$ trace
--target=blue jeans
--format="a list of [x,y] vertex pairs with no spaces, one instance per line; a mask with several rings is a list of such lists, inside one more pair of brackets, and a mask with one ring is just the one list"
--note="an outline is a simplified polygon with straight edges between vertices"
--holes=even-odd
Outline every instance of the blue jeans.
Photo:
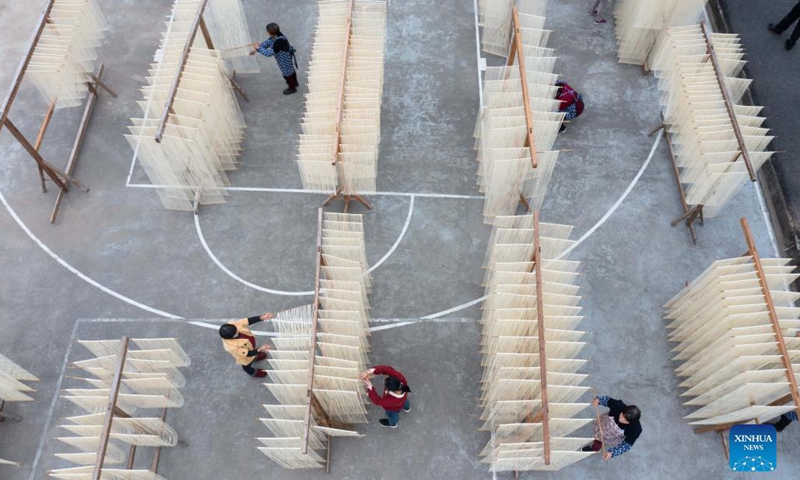
[[[392,426],[397,425],[399,421],[399,411],[391,411],[385,410],[389,423]],[[403,409],[410,409],[410,401],[407,396],[404,406],[403,404]]]

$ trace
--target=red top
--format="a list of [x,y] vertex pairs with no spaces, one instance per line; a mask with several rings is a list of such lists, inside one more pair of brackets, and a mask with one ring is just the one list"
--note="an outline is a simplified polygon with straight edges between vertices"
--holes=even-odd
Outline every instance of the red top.
[[[374,388],[368,388],[367,392],[372,403],[383,408],[388,411],[400,411],[405,403],[408,395],[405,391],[401,397],[397,397],[391,394],[388,390],[384,390],[382,397],[379,397]],[[403,385],[408,385],[407,381],[403,374],[389,366],[378,365],[374,369],[374,374],[392,376],[398,378]]]
[[584,108],[583,101],[579,98],[579,94],[571,86],[564,82],[560,82],[560,84],[557,84],[560,88],[555,98],[561,102],[559,110],[563,112],[573,105],[575,105],[576,109],[575,117],[579,116],[582,112]]

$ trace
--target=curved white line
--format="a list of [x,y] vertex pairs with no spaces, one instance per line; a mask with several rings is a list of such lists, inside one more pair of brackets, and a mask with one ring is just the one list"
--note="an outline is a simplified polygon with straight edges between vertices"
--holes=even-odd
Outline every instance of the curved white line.
[[79,271],[64,260],[51,250],[37,237],[33,233],[20,218],[0,192],[0,200],[8,212],[21,229],[46,253],[57,262],[74,274],[89,284],[114,297],[137,308],[168,318],[177,319],[184,319],[182,317],[165,312],[143,304],[110,289],[106,287]]
[[[199,215],[194,215],[194,221],[197,233],[203,247],[212,260],[222,271],[235,280],[249,287],[262,292],[278,295],[295,296],[309,296],[314,294],[314,291],[287,291],[271,289],[257,285],[243,279],[234,273],[223,264],[213,253],[203,235],[199,220]],[[413,213],[415,198],[413,194],[410,198],[409,208],[406,220],[401,232],[395,242],[385,255],[367,271],[371,273],[386,261],[392,255],[399,245],[407,232]]]
[[314,291],[301,291],[303,292],[276,290],[262,287],[243,279],[231,271],[223,264],[219,260],[210,249],[203,235],[199,220],[199,215],[194,215],[194,221],[197,233],[203,247],[214,263],[229,276],[235,280],[249,287],[259,291],[278,295],[297,296],[305,296],[314,295]]
[[381,259],[368,269],[368,273],[371,273],[375,270],[381,265],[392,255],[403,239],[408,229],[413,214],[415,199],[413,195],[410,198],[409,208],[406,220],[400,234],[395,242],[389,250]]
[[[663,129],[658,134],[651,149],[648,157],[636,175],[621,196],[599,221],[592,227],[571,246],[559,255],[556,259],[561,259],[581,244],[601,226],[605,223],[610,216],[614,213],[636,185],[652,159],[663,134]],[[424,319],[429,319],[438,318],[451,313],[463,310],[484,301],[488,297],[484,296],[477,299],[446,310],[422,317]],[[403,326],[400,324],[393,324],[397,326]]]

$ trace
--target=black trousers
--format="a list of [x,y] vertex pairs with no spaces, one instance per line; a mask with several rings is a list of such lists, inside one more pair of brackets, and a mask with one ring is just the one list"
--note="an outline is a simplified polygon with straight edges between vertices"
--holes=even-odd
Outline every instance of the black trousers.
[[[795,22],[800,18],[800,2],[798,2],[792,9],[779,23],[775,25],[775,29],[781,32],[785,31]],[[791,42],[797,42],[800,38],[800,23],[795,27],[790,37]]]
[[299,85],[296,72],[294,72],[289,76],[285,76],[284,79],[290,89],[296,89]]

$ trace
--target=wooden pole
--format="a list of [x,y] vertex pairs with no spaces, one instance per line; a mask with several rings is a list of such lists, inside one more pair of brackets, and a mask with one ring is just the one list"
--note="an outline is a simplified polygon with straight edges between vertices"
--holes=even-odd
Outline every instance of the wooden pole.
[[[538,162],[535,143],[533,133],[533,126],[531,113],[530,98],[524,57],[524,53],[521,36],[521,29],[519,21],[518,9],[515,5],[512,9],[512,15],[514,38],[514,42],[512,45],[512,52],[515,52],[520,71],[520,76],[525,113],[526,127],[526,138],[524,146],[530,148],[531,162],[532,168],[537,168]],[[509,62],[513,62],[513,57],[509,57]]]
[[[718,58],[713,43],[710,38],[708,30],[705,21],[701,21],[701,27],[706,44],[708,53],[710,57],[718,84],[722,93],[726,109],[731,121],[732,126],[743,159],[750,177],[751,181],[756,182],[756,176],[751,163],[748,150],[742,134],[729,92],[720,68]],[[736,156],[733,161],[739,158]]]
[[[97,88],[91,88],[84,111],[65,170],[65,173],[70,176],[72,175],[79,155],[81,150],[90,118],[98,95]],[[54,224],[57,218],[62,201],[67,189],[65,188],[59,190],[56,201],[50,216],[50,223]],[[96,76],[92,75],[95,78],[101,79],[104,71],[104,64],[99,65]]]
[[596,420],[598,423],[598,430],[600,434],[601,448],[601,452],[605,452],[605,444],[604,440],[600,414],[598,407],[595,405],[594,401],[597,397],[596,393],[596,389],[592,386],[592,393],[593,397],[592,402],[596,415]]
[[767,306],[770,320],[777,343],[783,365],[786,371],[786,375],[790,385],[790,394],[795,407],[795,411],[800,415],[800,394],[798,394],[798,386],[792,363],[788,353],[772,298],[768,282],[748,224],[746,218],[742,217],[740,221],[748,248],[748,252],[752,257],[761,286],[763,295]]
[[547,389],[546,366],[546,346],[544,320],[544,312],[541,264],[542,263],[539,224],[539,212],[534,212],[533,215],[534,220],[533,224],[534,234],[534,267],[536,283],[536,293],[537,323],[539,347],[538,349],[539,357],[540,376],[542,400],[541,408],[542,410],[542,419],[544,450],[544,461],[545,465],[550,465],[549,410]]
[[[151,465],[150,472],[157,473],[159,464],[162,447],[158,445],[155,450],[154,457]],[[161,418],[162,422],[165,421],[168,410],[166,406],[163,409]]]
[[349,48],[354,0],[348,0],[348,10],[346,22],[346,31],[340,69],[340,83],[337,95],[338,100],[337,105],[335,128],[334,133],[334,137],[332,165],[336,165],[338,160],[338,155],[340,147],[340,134],[343,111],[343,107],[345,88],[345,81],[347,64],[347,60],[349,52]]
[[28,47],[27,53],[19,65],[13,79],[12,84],[3,102],[0,114],[0,130],[6,123],[10,110],[18,92],[23,78],[39,40],[47,23],[49,15],[54,5],[54,0],[48,0],[43,11]]
[[[34,144],[34,148],[38,153],[44,138],[45,134],[53,115],[56,102],[54,99],[50,104],[41,125]],[[44,171],[41,165],[37,165],[40,181],[43,193],[46,193],[46,188],[44,176]]]
[[316,267],[313,310],[311,337],[309,375],[307,387],[306,414],[305,412],[303,438],[301,448],[302,453],[306,454],[308,450],[309,437],[311,424],[311,417],[313,397],[313,385],[315,366],[315,360],[317,341],[317,333],[319,313],[319,301],[321,266],[322,254],[321,250],[322,234],[323,213],[322,206],[318,210],[318,228],[316,252]]
[[179,68],[176,73],[171,84],[167,100],[164,106],[155,137],[157,143],[161,142],[168,118],[173,106],[182,75],[185,68],[190,50],[202,21],[202,16],[208,0],[203,0],[198,8],[183,50]]
[[208,48],[213,50],[214,48],[213,42],[203,17],[201,15],[199,26],[202,34],[204,38],[206,44]]
[[120,351],[117,356],[117,363],[110,389],[109,400],[106,410],[103,426],[99,439],[99,447],[97,453],[97,458],[93,469],[92,480],[100,480],[104,462],[109,442],[114,413],[121,385],[122,376],[130,338],[126,336],[122,338]]

